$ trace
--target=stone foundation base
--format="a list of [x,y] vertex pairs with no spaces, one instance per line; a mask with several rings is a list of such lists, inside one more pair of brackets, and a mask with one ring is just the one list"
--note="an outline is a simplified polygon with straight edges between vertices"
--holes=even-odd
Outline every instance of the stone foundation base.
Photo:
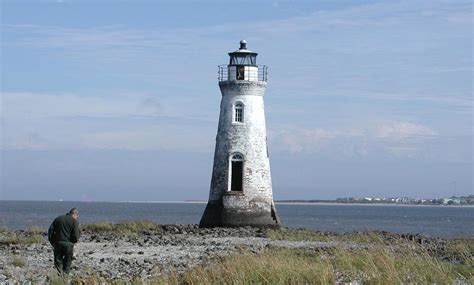
[[271,211],[250,210],[234,209],[224,208],[222,201],[209,201],[207,205],[199,225],[200,228],[213,227],[238,227],[249,226],[265,228],[280,228],[280,221],[276,212],[274,205],[271,206]]

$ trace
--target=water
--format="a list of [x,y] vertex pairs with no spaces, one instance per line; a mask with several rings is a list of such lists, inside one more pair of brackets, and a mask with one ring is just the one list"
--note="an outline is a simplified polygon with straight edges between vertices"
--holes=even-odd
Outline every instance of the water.
[[[302,227],[322,231],[345,232],[369,230],[381,230],[400,233],[417,233],[429,236],[448,237],[474,237],[474,207],[418,206],[376,205],[307,204],[276,204],[277,211],[284,226],[293,227]],[[35,224],[46,229],[52,220],[58,215],[65,213],[72,207],[77,207],[81,212],[80,223],[92,223],[101,221],[116,222],[132,220],[150,220],[162,224],[198,224],[206,204],[202,203],[118,203],[96,202],[58,202],[36,201],[0,201],[0,225],[12,229],[24,229]]]

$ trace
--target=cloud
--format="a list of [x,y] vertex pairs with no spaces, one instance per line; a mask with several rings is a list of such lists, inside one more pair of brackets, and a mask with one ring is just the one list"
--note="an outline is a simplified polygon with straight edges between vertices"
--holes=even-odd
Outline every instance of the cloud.
[[86,148],[144,150],[156,150],[183,149],[199,151],[207,148],[212,149],[212,135],[208,133],[215,127],[214,121],[207,120],[203,110],[196,110],[192,104],[182,104],[181,99],[174,101],[150,94],[135,92],[116,94],[112,96],[88,96],[66,93],[57,94],[28,92],[2,92],[2,149],[81,149]]
[[[186,66],[186,71],[193,74],[191,88],[203,89],[199,76],[203,76],[201,60],[209,64],[217,54],[224,58],[230,42],[243,35],[254,45],[266,51],[259,56],[273,59],[274,69],[269,87],[280,96],[279,103],[286,116],[281,116],[294,126],[274,131],[271,137],[280,151],[301,152],[337,152],[363,155],[377,151],[419,149],[418,141],[434,141],[444,129],[435,124],[430,127],[415,122],[423,121],[418,112],[427,110],[427,103],[450,110],[449,116],[459,111],[472,113],[472,97],[464,91],[466,83],[457,84],[446,79],[447,74],[462,72],[463,77],[472,70],[462,52],[458,54],[450,51],[465,49],[464,40],[471,38],[471,14],[469,2],[422,1],[406,2],[401,1],[348,6],[350,8],[306,11],[304,15],[270,20],[258,20],[182,28],[133,28],[121,25],[88,27],[83,28],[33,25],[2,25],[2,49],[23,47],[47,52],[62,62],[74,61],[87,66],[103,66],[108,71],[100,74],[121,73],[128,80],[134,81],[146,77],[156,85],[175,84],[160,94],[136,92],[90,96],[73,93],[4,93],[4,112],[7,124],[7,140],[13,145],[29,145],[27,136],[37,128],[50,146],[67,145],[78,146],[73,140],[79,137],[91,148],[94,143],[120,147],[149,147],[145,141],[161,142],[161,138],[148,132],[159,131],[145,128],[151,124],[159,124],[173,135],[181,131],[170,119],[176,119],[187,131],[203,122],[209,123],[214,131],[218,105],[203,96],[198,99],[189,94],[178,94],[183,86],[175,74],[181,74],[188,58],[194,63]],[[356,108],[361,98],[372,101],[363,103],[365,114],[371,114],[372,118],[343,118],[354,121],[354,126],[346,128],[340,127],[353,123],[323,124],[319,127],[313,123],[296,124],[296,120],[315,110],[329,116],[341,117],[348,113],[330,114],[329,108]],[[117,66],[104,64],[104,60],[125,61],[130,64]],[[401,113],[393,117],[389,107],[397,103]],[[461,63],[454,62],[448,57],[437,60],[440,54],[463,59]],[[86,130],[81,120],[93,121],[93,130]],[[446,89],[426,90],[422,88],[438,84]],[[459,116],[445,124],[459,126]],[[91,72],[73,75],[86,79]],[[442,78],[434,77],[426,77],[426,74],[442,74]],[[325,104],[322,111],[317,109],[319,103]],[[144,140],[143,144],[135,144],[138,138]],[[75,134],[67,133],[66,129],[74,130]],[[58,139],[70,136],[70,141]],[[132,124],[131,118],[141,120]],[[159,72],[163,72],[162,78],[155,75]]]
[[[122,25],[99,26],[82,28],[18,24],[5,24],[1,26],[8,39],[3,45],[16,47],[23,46],[38,48],[47,48],[89,52],[95,51],[98,55],[107,56],[104,52],[117,54],[117,48],[121,54],[135,55],[139,52],[152,52],[158,54],[175,49],[192,52],[202,49],[219,51],[224,47],[221,40],[215,39],[215,35],[227,34],[231,36],[235,34],[240,34],[244,31],[253,31],[249,34],[253,40],[272,38],[278,40],[275,36],[286,35],[279,40],[288,41],[288,37],[296,39],[302,35],[315,32],[330,31],[337,29],[385,26],[392,26],[408,22],[424,22],[426,18],[432,21],[443,21],[469,25],[471,22],[470,3],[462,1],[448,4],[444,1],[438,1],[407,3],[402,1],[357,5],[352,5],[339,9],[326,10],[318,9],[303,16],[293,16],[281,19],[261,20],[248,21],[170,29],[166,28],[140,29],[132,28]],[[333,46],[334,49],[341,49],[353,52],[358,43],[353,43],[349,46]],[[360,52],[370,52],[378,47],[365,47]],[[9,34],[16,34],[14,38],[9,38]],[[287,47],[292,42],[288,42],[282,47]],[[271,5],[278,7],[278,1]],[[298,48],[303,49],[308,47],[301,46]]]
[[[196,109],[192,100],[187,105],[180,101],[171,101],[150,94],[133,92],[108,96],[81,96],[77,94],[59,94],[20,92],[4,92],[2,95],[4,127],[4,147],[18,149],[96,148],[137,150],[142,149],[190,149],[201,150],[212,148],[212,139],[217,118],[202,119],[201,109]],[[288,127],[277,130],[269,130],[269,139],[275,150],[293,153],[341,153],[345,156],[355,155],[359,156],[369,154],[373,151],[388,147],[387,151],[402,146],[419,147],[415,141],[434,139],[439,134],[429,127],[417,123],[400,121],[393,121],[346,129]],[[294,116],[300,113],[291,111]]]
[[1,45],[7,48],[27,48],[54,53],[54,56],[62,56],[66,61],[86,62],[98,64],[116,62],[121,63],[142,60],[144,56],[148,62],[174,60],[179,56],[190,56],[196,52],[196,48],[211,49],[207,43],[202,43],[202,37],[205,37],[204,30],[186,29],[173,30],[167,29],[135,29],[120,25],[87,27],[82,28],[53,26],[8,24],[2,26],[5,40]]
[[271,131],[272,135],[270,138],[273,140],[280,141],[280,143],[284,145],[287,150],[291,152],[302,152],[307,151],[310,149],[314,150],[319,148],[325,141],[331,140],[342,135],[339,130],[328,130],[320,128],[316,128],[314,129],[302,129],[284,130],[276,134]]
[[139,107],[145,111],[147,113],[154,114],[156,115],[163,114],[163,108],[162,103],[161,103],[155,98],[151,97],[147,97],[141,102]]
[[414,102],[424,104],[433,104],[442,106],[455,108],[460,111],[471,113],[474,100],[466,94],[459,94],[447,93],[436,95],[429,95],[412,92],[403,93],[387,92],[371,92],[357,93],[346,90],[335,90],[338,88],[334,88],[334,90],[328,90],[327,92],[315,94],[311,94],[312,97],[327,98],[359,99],[370,100],[376,100],[382,102]]
[[[145,150],[184,150],[205,151],[213,148],[218,106],[214,106],[214,115],[203,116],[201,108],[195,108],[196,102],[171,101],[151,94],[134,92],[119,94],[112,96],[81,96],[77,94],[58,94],[23,92],[3,92],[2,96],[3,112],[3,149],[108,149]],[[427,147],[435,143],[441,135],[433,127],[411,121],[388,121],[382,117],[373,116],[370,120],[353,120],[354,125],[348,128],[338,127],[302,127],[288,121],[277,129],[269,128],[268,133],[271,152],[285,153],[316,154],[338,159],[348,159],[363,157],[413,157],[427,151],[449,153],[449,142],[439,147]],[[299,110],[289,107],[287,115],[292,117],[304,115]]]
[[35,132],[30,132],[32,133],[28,133],[20,140],[16,141],[12,143],[8,143],[8,145],[4,145],[4,141],[2,138],[0,145],[0,149],[6,149],[4,148],[19,150],[45,150],[49,148],[49,144],[48,140],[41,135]]
[[383,124],[376,127],[372,134],[373,137],[379,139],[385,139],[400,140],[412,138],[429,138],[438,135],[435,131],[426,126],[421,125],[408,122],[394,122],[387,124]]
[[181,98],[174,99],[170,98],[165,98],[159,95],[143,92],[113,92],[113,94],[89,95],[74,93],[23,92],[1,92],[3,116],[8,119],[15,118],[34,118],[39,119],[52,118],[75,119],[82,118],[101,119],[127,117],[165,116],[170,117],[184,117],[183,113],[189,114],[188,110],[194,110],[188,104],[184,104]]
[[310,129],[294,128],[290,128],[280,131],[273,130],[269,132],[272,150],[279,152],[302,153],[318,153],[322,155],[328,155],[334,158],[349,158],[369,156],[390,156],[394,154],[401,157],[404,154],[411,156],[422,150],[423,144],[435,139],[439,134],[427,126],[410,122],[385,122],[369,126],[346,129],[330,129],[316,128]]

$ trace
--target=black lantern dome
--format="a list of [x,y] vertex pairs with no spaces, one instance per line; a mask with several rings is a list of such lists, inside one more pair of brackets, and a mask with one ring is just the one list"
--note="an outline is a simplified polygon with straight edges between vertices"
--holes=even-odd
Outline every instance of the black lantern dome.
[[232,52],[228,53],[230,57],[229,67],[230,66],[257,66],[256,62],[256,58],[258,54],[247,49],[246,44],[247,46],[247,42],[245,40],[241,40],[240,42],[240,46],[239,50]]

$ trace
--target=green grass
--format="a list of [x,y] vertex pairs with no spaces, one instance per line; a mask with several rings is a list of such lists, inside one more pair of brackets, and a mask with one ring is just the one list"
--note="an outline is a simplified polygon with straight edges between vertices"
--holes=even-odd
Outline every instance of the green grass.
[[453,261],[457,264],[457,268],[460,273],[464,276],[471,276],[471,284],[474,284],[473,275],[474,277],[474,239],[459,239],[455,240],[449,240],[446,245],[443,252],[446,258]]
[[267,237],[273,240],[280,240],[301,241],[334,241],[335,237],[328,234],[324,234],[304,229],[266,229],[265,233]]
[[334,283],[334,277],[332,263],[327,259],[321,259],[314,255],[307,254],[303,251],[284,249],[270,249],[258,255],[248,254],[239,254],[233,255],[221,262],[215,264],[207,268],[202,267],[191,270],[178,277],[178,282],[203,284],[220,283],[231,283],[248,284],[263,283],[265,284],[312,283],[316,282],[322,284]]
[[[285,229],[279,230],[267,229],[266,236],[274,240],[340,242],[329,248],[313,250],[270,248],[257,255],[248,253],[240,254],[236,253],[207,267],[199,267],[189,270],[183,274],[171,273],[155,279],[152,283],[161,284],[256,284],[285,284],[292,283],[329,284],[337,281],[350,282],[356,280],[360,281],[364,284],[399,284],[403,283],[422,284],[452,284],[459,280],[464,280],[474,285],[474,239],[451,240],[423,244],[410,239],[387,233],[370,232],[346,234],[321,233],[302,229]],[[350,248],[342,243],[350,243],[358,246]]]
[[456,280],[463,279],[471,283],[474,281],[472,263],[465,266],[470,270],[464,270],[461,266],[442,261],[421,249],[414,251],[410,248],[399,248],[395,249],[389,246],[376,245],[357,249],[333,248],[322,251],[307,251],[299,249],[268,249],[258,255],[246,253],[233,255],[208,267],[199,267],[190,270],[181,275],[174,273],[155,279],[152,283],[161,284],[270,284],[332,284],[338,281],[348,282],[358,280],[365,284],[399,284],[403,283],[420,284],[453,284]]
[[350,250],[337,248],[329,251],[328,257],[335,268],[339,271],[344,273],[346,281],[355,280],[360,280],[366,283],[380,283],[384,284],[395,283],[418,283],[422,284],[433,283],[447,284],[452,283],[459,277],[458,271],[454,265],[447,262],[442,262],[436,258],[421,250],[413,250],[410,248],[399,248],[395,249],[391,247],[377,245],[362,249]]
[[[282,229],[267,229],[265,233],[267,237],[273,240],[305,241],[309,241],[332,242],[336,241],[340,242],[361,243],[371,243],[384,244],[403,241],[398,238],[394,240],[388,240],[386,236],[385,238],[382,233],[378,232],[357,232],[345,234],[334,233],[328,232],[317,232],[306,229],[288,229],[284,228]],[[388,236],[392,234],[387,233]]]
[[15,255],[12,257],[11,264],[14,266],[20,267],[24,267],[26,264],[26,260],[23,258],[19,256]]
[[44,242],[45,240],[44,236],[46,235],[46,231],[43,229],[37,226],[31,226],[26,230],[24,239],[22,241],[23,244],[40,244]]
[[98,284],[96,285],[103,284],[114,284],[108,282],[103,278],[93,275],[80,277],[76,276],[68,276],[60,277],[55,274],[53,275],[48,276],[49,282],[48,284],[53,285],[70,285],[95,284],[93,285]]
[[[365,284],[453,284],[462,279],[469,284],[474,284],[474,239],[442,240],[422,243],[396,235],[375,232],[347,234],[345,235],[313,232],[308,230],[267,230],[265,235],[274,240],[336,241],[333,247],[315,250],[291,249],[270,247],[257,254],[243,249],[224,258],[216,259],[209,265],[196,267],[181,273],[173,272],[165,273],[145,283],[149,284],[319,284],[333,284],[340,281],[349,282],[357,280]],[[105,232],[122,235],[127,234],[137,235],[145,231],[159,231],[162,227],[146,220],[116,224],[104,222],[82,226],[83,230],[91,232]],[[90,275],[63,279],[55,277],[50,279],[52,284],[144,284],[139,280],[107,280],[90,271]],[[39,229],[29,228],[22,237],[13,232],[6,231],[0,233],[0,237],[10,236],[12,241],[24,242],[25,238],[37,236],[43,232]],[[346,247],[346,242],[356,246]],[[21,265],[21,260],[16,262]]]
[[150,221],[143,220],[145,221],[133,221],[114,224],[109,222],[102,222],[91,224],[85,224],[81,226],[82,230],[90,232],[107,232],[119,234],[139,234],[145,231],[153,231],[162,229],[159,225]]
[[0,245],[4,245],[19,244],[20,242],[20,238],[17,233],[13,231],[5,230],[0,233]]
[[97,222],[99,223],[89,224],[82,224],[81,226],[81,230],[93,232],[109,232],[113,231],[114,227],[114,224],[107,222]]
[[0,245],[23,245],[40,244],[46,241],[43,236],[46,232],[44,230],[36,226],[32,226],[27,229],[23,232],[9,230],[4,228],[0,232]]
[[135,285],[148,284],[151,282],[145,282],[139,279],[127,280],[106,280],[105,278],[101,277],[96,274],[92,274],[85,276],[66,276],[60,277],[55,274],[50,274],[48,277],[48,284],[53,285],[85,285],[83,284],[92,285]]
[[29,235],[42,235],[46,233],[47,232],[43,229],[37,226],[31,226],[26,229],[26,234]]

